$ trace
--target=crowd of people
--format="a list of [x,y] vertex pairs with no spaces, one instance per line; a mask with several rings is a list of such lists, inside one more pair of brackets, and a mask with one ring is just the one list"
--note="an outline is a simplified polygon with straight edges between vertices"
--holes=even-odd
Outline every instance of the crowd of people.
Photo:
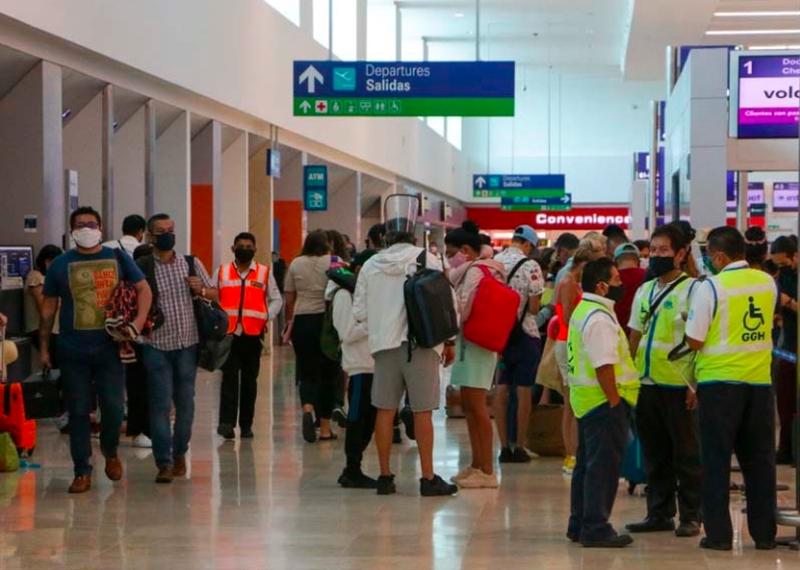
[[[495,463],[529,463],[533,458],[527,439],[534,405],[564,401],[561,431],[566,456],[561,470],[571,478],[571,511],[566,537],[587,547],[624,547],[633,541],[609,524],[624,458],[631,439],[641,446],[647,478],[647,506],[644,520],[626,525],[629,533],[674,531],[678,537],[698,536],[705,527],[701,547],[729,551],[734,537],[729,512],[731,456],[735,453],[746,480],[749,530],[759,549],[774,548],[776,528],[776,465],[793,463],[792,423],[795,416],[797,321],[797,237],[781,237],[769,244],[763,230],[722,227],[698,234],[684,221],[655,227],[649,240],[633,241],[616,225],[581,237],[563,233],[551,248],[542,248],[535,229],[525,225],[515,228],[510,242],[500,250],[469,220],[445,235],[443,253],[417,245],[414,219],[397,215],[369,229],[366,248],[359,253],[347,237],[332,229],[308,233],[301,252],[288,266],[275,254],[270,265],[256,262],[256,237],[247,231],[235,236],[231,259],[210,274],[198,258],[175,253],[175,221],[165,214],[126,217],[121,239],[102,243],[103,223],[97,211],[82,206],[69,217],[73,249],[43,246],[26,281],[26,327],[40,352],[43,369],[60,369],[67,414],[60,425],[68,433],[75,474],[69,493],[89,492],[92,482],[92,430],[98,429],[107,478],[118,482],[124,474],[118,451],[122,423],[135,446],[152,447],[158,484],[185,477],[194,416],[195,381],[202,336],[197,303],[218,307],[227,318],[217,432],[227,440],[252,438],[264,338],[273,320],[284,323],[276,332],[295,351],[302,437],[308,444],[337,440],[336,426],[345,430],[344,467],[337,482],[344,488],[369,489],[383,496],[396,493],[391,454],[403,424],[419,450],[421,496],[451,496],[464,489],[499,487]],[[411,335],[407,295],[408,277],[421,271],[443,274],[452,286],[452,305],[459,317],[457,330],[437,346],[421,346]],[[469,459],[448,482],[434,470],[434,411],[440,406],[442,370],[451,367],[450,381],[460,392],[470,443]],[[474,337],[475,314],[485,314],[486,288],[500,286],[514,294],[512,326],[501,348],[488,348]],[[363,459],[373,438],[380,468],[376,478],[364,473]],[[556,382],[546,382],[540,360],[551,353]],[[776,454],[774,409],[776,392],[780,434]]]

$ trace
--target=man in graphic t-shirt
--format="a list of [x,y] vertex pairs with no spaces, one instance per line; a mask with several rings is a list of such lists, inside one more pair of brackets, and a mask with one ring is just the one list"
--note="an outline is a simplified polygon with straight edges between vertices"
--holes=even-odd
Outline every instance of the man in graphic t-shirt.
[[138,309],[133,325],[139,331],[144,326],[152,300],[151,291],[142,273],[129,256],[102,246],[102,223],[99,213],[88,207],[80,207],[70,216],[70,227],[76,247],[56,258],[48,269],[43,291],[45,299],[40,330],[41,357],[44,370],[51,368],[49,340],[60,299],[60,333],[57,351],[70,420],[70,449],[74,465],[75,478],[69,489],[69,493],[82,493],[91,489],[91,467],[90,413],[92,408],[93,388],[97,395],[103,420],[100,440],[101,450],[106,460],[105,473],[113,482],[122,478],[122,466],[117,456],[120,427],[123,420],[125,377],[117,346],[105,330],[105,308],[120,281],[125,280],[135,284],[138,300]]

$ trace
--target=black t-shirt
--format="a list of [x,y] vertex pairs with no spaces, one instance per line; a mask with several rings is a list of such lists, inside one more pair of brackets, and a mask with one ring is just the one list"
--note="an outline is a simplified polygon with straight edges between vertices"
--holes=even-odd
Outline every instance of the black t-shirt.
[[[780,348],[794,353],[797,349],[797,313],[787,308],[781,307],[781,315],[783,319],[783,334]],[[780,292],[785,294],[793,299],[797,300],[798,275],[798,271],[787,267],[781,269],[778,278],[778,285]]]

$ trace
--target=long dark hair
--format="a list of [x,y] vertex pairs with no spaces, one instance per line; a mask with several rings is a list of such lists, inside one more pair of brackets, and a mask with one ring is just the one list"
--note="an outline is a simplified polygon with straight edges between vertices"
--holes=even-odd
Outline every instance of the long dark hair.
[[330,253],[330,245],[328,240],[327,233],[323,230],[314,230],[307,235],[301,253],[304,256],[312,256],[319,257]]
[[462,225],[462,227],[454,229],[448,232],[444,239],[445,244],[460,248],[464,246],[470,247],[476,254],[480,254],[481,246],[481,240],[479,232],[479,228],[474,222],[467,220]]
[[48,261],[51,261],[62,254],[63,250],[58,246],[51,244],[49,244],[42,247],[35,259],[35,268],[44,275],[46,272],[46,265]]
[[336,230],[326,230],[327,239],[331,253],[332,253],[347,262],[351,261],[351,256],[346,244],[346,241],[341,233]]

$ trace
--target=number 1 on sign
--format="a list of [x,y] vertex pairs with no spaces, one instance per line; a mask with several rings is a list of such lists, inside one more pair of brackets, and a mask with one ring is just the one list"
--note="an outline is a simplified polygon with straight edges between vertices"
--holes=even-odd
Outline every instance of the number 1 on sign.
[[753,61],[751,60],[744,63],[743,66],[747,72],[748,75],[752,75],[753,71]]

